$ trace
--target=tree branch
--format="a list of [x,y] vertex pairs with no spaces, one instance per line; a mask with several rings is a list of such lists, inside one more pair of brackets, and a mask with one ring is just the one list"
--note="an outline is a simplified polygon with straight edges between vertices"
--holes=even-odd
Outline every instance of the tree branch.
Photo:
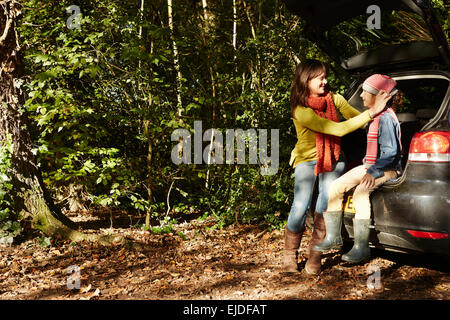
[[8,34],[12,23],[12,19],[9,18],[8,15],[4,15],[7,17],[7,21],[6,22],[4,31],[1,37],[0,38],[0,46],[3,46]]

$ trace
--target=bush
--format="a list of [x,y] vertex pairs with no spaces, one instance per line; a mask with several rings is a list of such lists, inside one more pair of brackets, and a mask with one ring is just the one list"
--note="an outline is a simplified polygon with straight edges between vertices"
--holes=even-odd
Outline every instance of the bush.
[[10,139],[0,142],[0,244],[12,244],[15,237],[19,235],[21,231],[21,227],[20,223],[15,215],[14,210],[13,200],[11,196],[11,192],[14,187],[10,178],[11,164],[11,158],[13,145],[11,144]]

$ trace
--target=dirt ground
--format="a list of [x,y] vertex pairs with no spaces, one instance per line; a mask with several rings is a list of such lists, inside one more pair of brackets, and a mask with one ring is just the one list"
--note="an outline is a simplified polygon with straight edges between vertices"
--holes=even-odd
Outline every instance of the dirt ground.
[[[334,252],[323,255],[323,270],[319,276],[309,276],[303,271],[296,274],[280,273],[280,266],[283,244],[283,232],[278,230],[270,232],[251,225],[233,225],[224,229],[214,229],[214,220],[192,220],[174,226],[175,232],[171,234],[151,234],[140,229],[127,227],[111,229],[107,227],[89,230],[96,233],[119,233],[144,245],[137,249],[119,245],[105,246],[89,243],[73,243],[66,241],[54,241],[48,246],[42,246],[37,238],[11,246],[0,246],[0,299],[41,300],[53,299],[74,300],[141,300],[145,299],[154,300],[283,300],[290,299],[317,300],[321,299],[338,300],[398,299],[403,300],[417,299],[450,300],[450,277],[448,261],[433,257],[409,255],[372,249],[372,260],[364,265],[346,266],[340,262],[340,252]],[[306,250],[311,234],[309,229],[304,233],[299,260],[300,268],[304,267]],[[85,227],[91,224],[85,217],[70,217]]]

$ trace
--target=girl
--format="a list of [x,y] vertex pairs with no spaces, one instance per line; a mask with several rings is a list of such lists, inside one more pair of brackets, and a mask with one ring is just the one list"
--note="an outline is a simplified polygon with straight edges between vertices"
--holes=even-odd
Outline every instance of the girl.
[[342,260],[352,263],[360,263],[370,258],[369,235],[371,208],[369,196],[372,191],[390,179],[396,178],[401,169],[401,150],[400,125],[394,111],[403,103],[403,94],[395,88],[396,81],[384,75],[374,74],[363,82],[363,91],[360,95],[366,107],[370,109],[374,108],[375,97],[382,88],[393,97],[392,102],[388,104],[389,108],[376,117],[368,127],[366,155],[362,165],[351,170],[331,184],[327,210],[324,214],[327,234],[323,242],[315,246],[314,250],[325,251],[342,246],[341,230],[342,218],[342,202],[344,193],[356,186],[353,196],[353,203],[356,213],[353,220],[354,236],[354,246],[348,253],[342,256]]
[[[298,65],[291,87],[291,113],[296,130],[298,140],[291,154],[290,164],[295,168],[294,199],[285,229],[285,243],[282,263],[284,272],[294,272],[298,271],[297,262],[297,253],[305,227],[305,214],[311,202],[313,190],[316,179],[319,179],[319,192],[314,215],[314,225],[312,237],[309,248],[309,256],[305,267],[306,273],[317,274],[320,270],[321,251],[313,250],[313,245],[322,241],[325,236],[325,226],[322,213],[326,208],[328,200],[328,190],[330,183],[341,175],[345,166],[340,150],[340,137],[362,127],[383,110],[390,97],[384,91],[375,97],[373,108],[361,113],[348,104],[341,95],[330,92],[326,79],[326,67],[322,62],[315,60],[307,60]],[[339,123],[337,112],[338,110],[347,121]]]

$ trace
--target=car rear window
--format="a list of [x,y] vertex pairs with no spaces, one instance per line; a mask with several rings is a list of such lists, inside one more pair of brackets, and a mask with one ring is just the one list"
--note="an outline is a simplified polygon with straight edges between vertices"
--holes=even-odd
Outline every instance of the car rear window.
[[445,79],[422,78],[398,80],[397,88],[404,92],[404,100],[403,104],[396,113],[411,113],[416,114],[417,117],[425,119],[427,118],[431,118],[430,115],[435,114],[440,107],[442,103],[449,86],[449,81]]
[[[382,46],[412,42],[417,41],[433,41],[425,22],[422,17],[417,14],[409,12],[397,10],[381,10],[381,24],[379,29],[369,29],[367,24],[373,21],[370,14],[362,15],[341,23],[330,29],[326,34],[327,39],[337,50],[340,56],[348,58],[362,52]],[[434,11],[439,12],[439,10]]]

